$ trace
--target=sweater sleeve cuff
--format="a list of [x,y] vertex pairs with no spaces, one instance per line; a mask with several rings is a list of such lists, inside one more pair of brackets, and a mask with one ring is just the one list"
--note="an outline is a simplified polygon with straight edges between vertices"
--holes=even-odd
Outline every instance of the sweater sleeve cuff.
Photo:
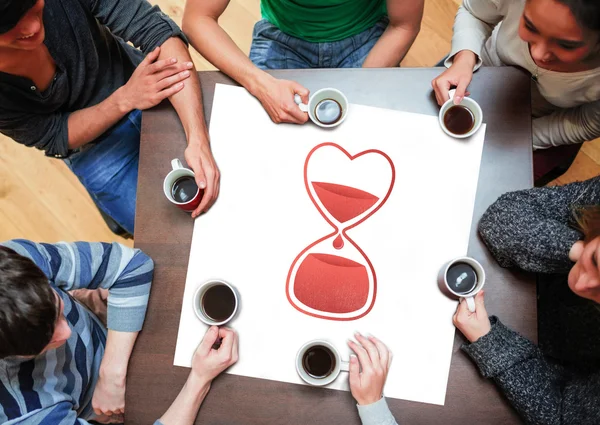
[[357,405],[359,415],[363,425],[395,425],[396,422],[390,410],[384,397],[383,397],[378,401],[368,405]]
[[491,331],[473,343],[467,344],[463,344],[461,348],[472,358],[479,368],[482,375],[487,378],[494,377],[521,361],[538,355],[538,349],[533,343],[505,326],[494,316],[490,316],[491,327]]
[[459,33],[454,36],[452,43],[452,48],[447,58],[444,62],[444,65],[448,68],[453,64],[454,56],[461,51],[466,50],[472,51],[477,56],[476,63],[473,69],[475,71],[480,68],[482,64],[481,53],[482,46],[484,41],[479,42],[471,38],[471,34],[465,35],[461,37]]

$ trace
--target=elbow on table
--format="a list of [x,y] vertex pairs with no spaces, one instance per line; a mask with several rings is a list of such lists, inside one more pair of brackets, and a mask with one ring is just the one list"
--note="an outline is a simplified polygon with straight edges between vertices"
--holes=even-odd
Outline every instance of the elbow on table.
[[518,223],[523,200],[519,199],[521,196],[517,193],[506,193],[499,198],[485,211],[478,224],[478,232],[485,243],[501,265],[508,268],[512,262],[503,260],[511,257],[511,254],[515,249],[520,236],[514,232],[519,232],[520,227]]

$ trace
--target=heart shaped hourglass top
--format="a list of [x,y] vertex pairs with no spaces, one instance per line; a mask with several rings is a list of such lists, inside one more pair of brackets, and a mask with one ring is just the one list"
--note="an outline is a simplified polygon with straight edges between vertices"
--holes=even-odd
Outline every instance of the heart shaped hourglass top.
[[305,186],[311,200],[322,216],[334,228],[333,232],[312,243],[297,256],[289,270],[286,287],[287,299],[299,311],[315,317],[332,320],[355,320],[369,313],[375,302],[377,287],[376,273],[371,261],[359,246],[347,235],[347,231],[359,225],[381,208],[390,196],[395,181],[395,168],[389,156],[378,150],[366,150],[353,156],[337,144],[325,142],[313,148],[306,158],[304,170]]

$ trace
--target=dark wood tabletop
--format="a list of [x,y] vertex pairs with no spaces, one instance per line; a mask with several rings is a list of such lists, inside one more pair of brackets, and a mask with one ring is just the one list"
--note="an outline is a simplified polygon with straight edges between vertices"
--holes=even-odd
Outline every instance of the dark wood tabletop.
[[[173,362],[193,229],[193,223],[189,215],[172,206],[163,195],[162,184],[173,158],[183,158],[186,141],[182,127],[173,108],[167,102],[143,114],[135,234],[135,246],[145,251],[155,261],[155,274],[144,328],[139,337],[131,360],[127,382],[126,425],[150,425],[163,414],[178,394],[188,375],[190,369],[173,366]],[[487,125],[468,254],[480,260],[487,272],[486,306],[489,313],[498,315],[504,323],[533,340],[537,340],[536,290],[532,275],[500,268],[477,236],[476,227],[483,212],[503,192],[532,187],[530,80],[522,71],[508,67],[479,69],[469,88],[471,95],[481,105]],[[216,379],[201,409],[196,423],[205,425],[290,424],[315,425],[360,424],[356,409],[349,392],[323,389],[225,374]],[[272,72],[273,76],[297,81],[312,91],[325,87],[335,87],[343,91],[352,103],[362,104],[437,116],[438,107],[432,94],[431,81],[442,68],[397,69],[289,70]],[[457,331],[453,352],[445,405],[439,406],[400,400],[388,400],[391,409],[401,425],[504,424],[520,423],[518,417],[491,381],[483,379],[474,365],[459,348],[464,339]],[[210,120],[215,83],[236,84],[220,72],[201,72],[201,78],[206,121]],[[406,340],[406,349],[419,349]]]

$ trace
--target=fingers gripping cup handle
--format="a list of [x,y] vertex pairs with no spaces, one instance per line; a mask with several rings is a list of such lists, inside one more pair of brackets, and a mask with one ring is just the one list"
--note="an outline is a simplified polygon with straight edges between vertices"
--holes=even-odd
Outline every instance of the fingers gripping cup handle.
[[465,297],[465,302],[466,300],[468,310],[472,313],[475,313],[476,311],[475,299],[474,296],[468,296],[470,297]]
[[172,169],[174,170],[184,168],[180,160],[176,158],[171,161]]
[[299,94],[295,94],[294,96],[294,100],[295,102],[299,107],[302,112],[308,112],[308,105],[303,103]]
[[456,89],[450,89],[448,92],[449,99],[452,99],[453,101],[456,91]]

